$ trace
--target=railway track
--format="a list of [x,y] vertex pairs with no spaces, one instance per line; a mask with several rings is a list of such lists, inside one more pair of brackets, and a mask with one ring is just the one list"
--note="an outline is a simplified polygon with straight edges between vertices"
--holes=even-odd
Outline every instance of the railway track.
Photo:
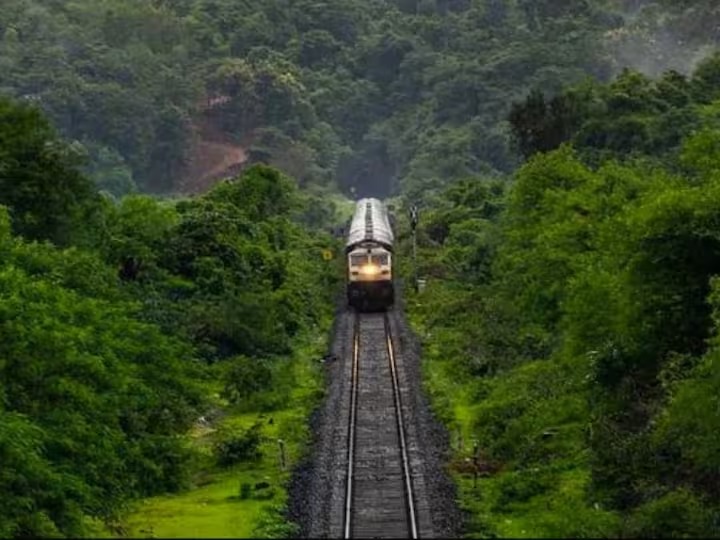
[[353,339],[347,450],[347,466],[344,521],[344,538],[418,538],[418,528],[413,480],[406,438],[406,430],[391,326],[387,314],[358,314],[355,319]]

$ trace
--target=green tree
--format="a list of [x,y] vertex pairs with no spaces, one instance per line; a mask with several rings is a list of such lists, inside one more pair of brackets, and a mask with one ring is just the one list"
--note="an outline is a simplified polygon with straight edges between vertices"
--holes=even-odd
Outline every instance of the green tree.
[[48,239],[60,244],[66,245],[71,242],[78,228],[84,225],[98,207],[98,201],[92,183],[79,172],[78,156],[73,147],[62,142],[39,111],[29,105],[13,103],[6,99],[0,99],[0,203],[8,207],[13,218],[13,227],[16,232],[30,239]]

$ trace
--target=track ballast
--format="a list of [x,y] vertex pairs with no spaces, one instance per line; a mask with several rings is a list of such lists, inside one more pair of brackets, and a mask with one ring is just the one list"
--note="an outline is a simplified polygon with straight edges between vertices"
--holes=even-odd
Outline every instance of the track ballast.
[[348,424],[348,447],[344,527],[344,538],[418,538],[418,531],[412,477],[408,456],[405,427],[393,340],[387,314],[362,314],[356,316],[353,344],[353,357],[350,405],[350,418]]
[[[419,344],[409,328],[401,310],[395,307],[384,314],[359,313],[344,307],[338,309],[330,350],[325,365],[328,384],[324,403],[312,420],[314,436],[313,452],[309,460],[295,469],[290,490],[291,495],[289,517],[299,525],[298,538],[341,538],[346,537],[413,538],[410,505],[412,501],[416,517],[416,538],[458,537],[461,532],[462,516],[455,504],[455,488],[443,469],[447,459],[448,444],[447,433],[431,414],[421,388]],[[389,351],[393,352],[397,382],[392,381]],[[390,329],[392,348],[388,350],[386,324]],[[403,429],[398,428],[398,406],[402,413]],[[406,452],[401,451],[400,433],[404,433]],[[353,389],[355,366],[358,385]],[[350,426],[351,420],[356,424],[353,431]]]

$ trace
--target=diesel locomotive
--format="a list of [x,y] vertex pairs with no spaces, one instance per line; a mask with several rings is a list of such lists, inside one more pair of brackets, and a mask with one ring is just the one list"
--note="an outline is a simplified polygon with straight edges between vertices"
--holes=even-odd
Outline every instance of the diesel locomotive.
[[347,292],[348,304],[360,311],[383,310],[394,304],[393,265],[393,250],[394,236],[386,206],[379,199],[367,198],[357,202],[355,213],[350,223],[345,250],[347,262]]

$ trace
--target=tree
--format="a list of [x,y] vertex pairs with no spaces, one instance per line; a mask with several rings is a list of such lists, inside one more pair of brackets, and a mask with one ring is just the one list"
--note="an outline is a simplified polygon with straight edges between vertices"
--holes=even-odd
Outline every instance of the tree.
[[79,172],[78,154],[72,147],[60,141],[48,122],[36,108],[23,104],[17,104],[5,99],[0,99],[0,203],[9,207],[12,216],[14,231],[30,239],[47,239],[62,245],[69,245],[77,231],[98,207],[98,199],[91,181]]

